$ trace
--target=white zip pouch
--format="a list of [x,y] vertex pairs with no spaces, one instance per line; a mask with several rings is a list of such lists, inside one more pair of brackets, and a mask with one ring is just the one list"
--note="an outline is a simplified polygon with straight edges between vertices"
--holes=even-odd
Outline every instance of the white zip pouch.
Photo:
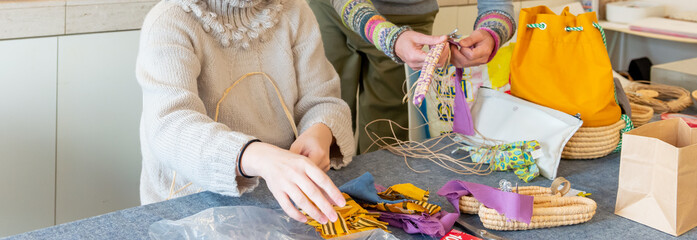
[[563,148],[568,141],[582,125],[583,121],[576,117],[556,110],[535,104],[505,93],[486,88],[479,88],[477,97],[471,109],[474,127],[478,135],[468,137],[469,142],[492,145],[511,142],[536,140],[540,142],[542,153],[533,154],[541,175],[551,180],[556,178],[558,168]]

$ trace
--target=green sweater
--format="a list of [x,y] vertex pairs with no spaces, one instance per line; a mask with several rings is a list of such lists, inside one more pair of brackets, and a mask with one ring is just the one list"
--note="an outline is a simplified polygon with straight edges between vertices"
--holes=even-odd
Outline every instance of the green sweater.
[[373,0],[373,4],[379,13],[387,15],[417,15],[429,13],[438,10],[438,4],[436,0]]

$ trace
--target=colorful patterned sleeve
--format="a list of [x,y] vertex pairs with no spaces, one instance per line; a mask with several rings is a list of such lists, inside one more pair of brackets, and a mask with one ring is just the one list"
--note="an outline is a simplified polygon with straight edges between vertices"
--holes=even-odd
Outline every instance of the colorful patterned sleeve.
[[515,32],[516,25],[513,17],[513,6],[510,0],[479,0],[478,3],[479,15],[475,22],[474,27],[475,31],[481,29],[486,31],[491,34],[495,41],[495,47],[488,61],[492,60],[500,46],[511,38]]
[[383,52],[394,61],[398,63],[404,63],[396,54],[394,50],[395,43],[400,34],[410,29],[407,25],[400,27],[386,20],[383,16],[379,14],[370,0],[335,0],[333,3],[335,9],[337,10],[344,25],[361,36],[365,40],[376,46],[377,49]]

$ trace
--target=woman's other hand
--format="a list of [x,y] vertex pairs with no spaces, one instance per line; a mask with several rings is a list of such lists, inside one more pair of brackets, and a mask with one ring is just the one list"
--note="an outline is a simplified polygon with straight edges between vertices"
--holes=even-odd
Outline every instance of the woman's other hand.
[[459,68],[462,68],[476,66],[487,63],[495,47],[495,40],[487,31],[479,29],[481,30],[476,30],[469,36],[459,41],[460,48],[454,45],[450,45],[451,55],[450,63]]
[[329,221],[335,222],[339,216],[332,206],[336,205],[342,207],[346,204],[341,193],[328,176],[308,158],[266,143],[256,142],[248,146],[240,160],[243,172],[250,176],[261,176],[266,182],[267,186],[286,214],[297,221],[306,222],[308,218],[296,208],[293,203],[314,219],[323,224]]
[[318,123],[313,125],[300,135],[293,143],[290,148],[291,152],[302,155],[308,158],[313,162],[321,169],[326,172],[330,169],[330,147],[333,141],[333,136],[331,130],[324,124]]

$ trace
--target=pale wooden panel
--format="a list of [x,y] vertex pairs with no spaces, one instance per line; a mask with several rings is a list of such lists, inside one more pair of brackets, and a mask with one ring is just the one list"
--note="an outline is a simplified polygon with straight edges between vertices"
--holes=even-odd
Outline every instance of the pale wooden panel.
[[0,9],[8,9],[29,8],[52,7],[57,6],[65,6],[67,0],[2,0],[0,3]]
[[57,152],[56,223],[63,223],[139,205],[139,185],[141,162],[139,138],[139,122],[142,105],[142,94],[135,77],[135,64],[138,47],[139,31],[126,31],[122,32],[87,34],[59,37],[58,99]]
[[553,7],[560,6],[576,2],[580,2],[577,0],[531,0],[527,1],[522,1],[521,3],[521,7],[523,8],[527,8],[541,5],[545,5],[549,7]]
[[0,39],[18,38],[29,37],[44,36],[64,34],[65,26],[65,6],[53,6],[51,7],[22,8],[10,9],[0,9]]
[[150,1],[146,2],[139,2],[112,4],[71,5],[69,4],[66,9],[66,15],[65,19],[66,25],[66,34],[112,31],[140,29],[146,15],[149,11],[157,2],[155,1]]
[[434,21],[433,30],[433,35],[443,35],[448,34],[457,27],[458,11],[458,7],[441,7]]
[[67,0],[67,6],[84,5],[107,4],[121,4],[127,3],[148,2],[158,2],[160,1],[146,0]]
[[476,4],[471,6],[466,6],[458,7],[458,18],[457,22],[459,31],[458,33],[464,36],[466,36],[472,33],[475,21],[478,15],[478,10]]
[[54,221],[55,154],[56,110],[56,71],[57,37],[0,41],[0,109],[0,180],[0,237],[16,234],[53,225]]
[[468,1],[466,0],[437,0],[439,6],[441,7],[458,6],[469,5]]

